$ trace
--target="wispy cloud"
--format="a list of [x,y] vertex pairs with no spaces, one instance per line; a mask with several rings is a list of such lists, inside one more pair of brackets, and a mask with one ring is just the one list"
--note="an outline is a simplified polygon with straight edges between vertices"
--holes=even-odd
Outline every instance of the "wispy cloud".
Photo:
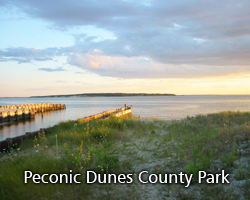
[[55,81],[55,83],[67,83],[67,81],[62,80],[59,80]]
[[53,57],[60,55],[61,55],[58,48],[50,48],[44,49],[30,48],[16,47],[18,48],[13,47],[12,48],[8,48],[0,50],[0,62],[13,61],[17,61],[19,64],[26,63],[33,61],[46,61],[53,60]]
[[39,68],[38,70],[49,72],[53,72],[64,71],[68,71],[64,69],[65,68],[59,67],[57,68],[53,69],[55,68]]

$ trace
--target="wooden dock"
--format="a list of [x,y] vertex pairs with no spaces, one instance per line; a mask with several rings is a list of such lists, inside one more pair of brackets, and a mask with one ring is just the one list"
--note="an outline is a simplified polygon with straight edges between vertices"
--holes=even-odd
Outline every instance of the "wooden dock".
[[[47,131],[47,129],[42,129],[42,128],[38,131],[32,132],[28,132],[24,135],[19,136],[11,138],[7,138],[6,140],[0,141],[0,152],[7,151],[11,150],[12,149],[18,148],[23,141],[27,139],[33,139],[37,136],[42,132],[46,133]],[[108,116],[113,115],[117,117],[128,116],[126,115],[132,116],[132,106],[128,107],[125,103],[125,107],[113,110],[107,111],[94,115],[89,116],[81,119],[78,119],[77,122],[81,123],[85,123],[95,119],[100,119],[110,117]]]
[[0,123],[23,120],[23,119],[29,119],[35,116],[36,113],[41,113],[49,111],[59,110],[66,109],[66,105],[64,104],[60,104],[42,103],[38,103],[36,104],[26,104],[12,105],[8,105],[0,106]]

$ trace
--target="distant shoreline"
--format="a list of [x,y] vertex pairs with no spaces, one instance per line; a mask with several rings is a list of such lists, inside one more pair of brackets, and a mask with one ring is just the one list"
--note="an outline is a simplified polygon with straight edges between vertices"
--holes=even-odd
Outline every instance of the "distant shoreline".
[[57,97],[128,97],[153,96],[250,96],[250,94],[191,94],[187,95],[179,94],[180,95],[172,94],[153,93],[152,94],[150,93],[85,93],[81,94],[76,94],[58,95],[52,95],[34,96],[12,97],[0,97],[0,99],[4,99],[8,98],[12,99],[17,98],[45,98],[52,97],[50,98]]
[[32,96],[28,98],[38,98],[55,97],[122,97],[139,96],[177,96],[174,94],[169,94],[151,93],[85,93],[81,94],[77,94],[59,95],[55,95],[37,96]]

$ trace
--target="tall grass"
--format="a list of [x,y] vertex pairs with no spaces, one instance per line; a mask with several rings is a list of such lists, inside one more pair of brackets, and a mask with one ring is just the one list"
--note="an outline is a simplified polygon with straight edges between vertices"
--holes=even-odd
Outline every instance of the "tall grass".
[[29,170],[35,173],[43,174],[62,173],[68,173],[70,169],[77,173],[81,173],[83,178],[86,170],[91,169],[101,173],[118,171],[120,166],[125,169],[119,161],[118,156],[115,150],[118,146],[114,141],[127,140],[124,134],[124,130],[134,127],[139,128],[142,122],[137,122],[131,119],[117,119],[112,117],[108,120],[98,120],[87,123],[67,122],[61,123],[48,130],[47,134],[41,133],[33,140],[26,140],[18,150],[14,150],[8,154],[2,154],[0,160],[0,199],[76,199],[83,199],[79,197],[87,197],[89,193],[89,187],[85,184],[85,180],[82,180],[82,184],[78,185],[74,184],[72,186],[64,184],[35,184],[31,182],[24,184],[23,176],[25,170]]
[[[196,175],[199,170],[204,170],[214,173],[223,168],[232,172],[243,155],[250,150],[250,113],[224,112],[205,116],[187,117],[187,119],[171,121],[151,120],[128,118],[117,118],[113,117],[103,120],[96,120],[85,123],[74,122],[70,121],[59,124],[49,129],[46,133],[42,132],[33,140],[27,140],[23,142],[20,148],[9,153],[1,154],[0,161],[0,199],[91,199],[110,199],[112,195],[118,198],[128,198],[127,194],[137,198],[142,185],[136,183],[129,187],[118,185],[112,186],[95,184],[91,185],[85,184],[85,170],[93,170],[99,173],[138,173],[138,169],[147,169],[159,173],[166,173],[166,169],[172,172],[184,171]],[[23,174],[26,169],[40,174],[49,173],[69,173],[69,169],[76,173],[82,173],[81,184],[35,184],[29,181],[27,185],[23,183]],[[173,198],[189,199],[194,196],[187,191],[180,190],[178,185],[167,189]],[[240,166],[240,170],[237,170],[236,178],[241,180],[248,177],[247,168]],[[197,190],[215,197],[210,190],[199,186]],[[247,190],[240,195],[248,194]],[[170,192],[170,189],[177,192]]]

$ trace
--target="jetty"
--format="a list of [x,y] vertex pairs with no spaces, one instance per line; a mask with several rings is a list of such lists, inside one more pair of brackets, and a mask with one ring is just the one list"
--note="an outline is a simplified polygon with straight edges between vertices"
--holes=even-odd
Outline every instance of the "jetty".
[[[49,128],[48,129],[44,128],[41,128],[40,130],[32,132],[26,132],[26,134],[11,138],[6,138],[6,140],[0,141],[0,152],[7,151],[11,150],[12,149],[18,148],[23,141],[27,139],[33,139],[38,136],[42,133],[46,133]],[[106,111],[103,112],[98,114],[93,115],[83,118],[77,120],[74,122],[82,123],[86,123],[93,120],[98,119],[104,119],[109,117],[112,115],[116,117],[131,116],[132,116],[132,106],[128,107],[125,103],[125,106],[122,108]]]
[[6,105],[0,106],[0,123],[16,121],[22,120],[29,119],[35,116],[36,113],[43,113],[43,112],[59,110],[66,109],[66,105],[64,104],[60,104],[42,103],[38,103],[36,104],[28,104],[10,105]]
[[110,116],[111,114],[116,117],[121,117],[126,115],[128,116],[132,116],[132,106],[128,107],[125,103],[125,106],[122,108],[106,111],[103,112],[98,114],[93,115],[83,118],[76,120],[80,123],[88,122],[93,120],[96,119],[106,118]]

